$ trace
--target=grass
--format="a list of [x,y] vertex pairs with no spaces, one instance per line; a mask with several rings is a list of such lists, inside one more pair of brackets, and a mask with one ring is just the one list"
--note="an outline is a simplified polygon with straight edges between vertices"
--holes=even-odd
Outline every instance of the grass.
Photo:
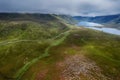
[[119,79],[120,70],[119,66],[120,68],[120,49],[119,51],[120,47],[120,36],[117,36],[104,33],[91,30],[87,29],[89,30],[85,29],[87,30],[78,30],[76,33],[76,31],[71,34],[68,38],[68,40],[66,40],[65,44],[67,45],[71,43],[72,44],[76,45],[77,46],[81,46],[81,50],[86,53],[84,54],[89,58],[93,60],[102,68],[103,72],[103,74],[107,75],[108,76],[113,78],[111,79]]
[[50,44],[51,45],[47,47],[49,48],[46,48],[44,53],[37,58],[34,59],[27,63],[16,73],[15,77],[17,80],[21,80],[20,79],[29,68],[30,66],[37,62],[37,61],[50,55],[49,53],[49,49],[52,47],[56,46],[62,43],[69,34],[69,31],[65,31],[67,32],[61,33],[60,35],[56,36],[58,37],[62,34],[65,35],[63,37],[58,40],[57,40]]
[[[48,56],[47,51],[50,49],[46,49],[50,44],[51,39],[54,38],[61,33],[66,32],[64,31],[68,30],[68,27],[65,25],[56,20],[56,22],[54,19],[54,23],[51,19],[51,21],[47,21],[47,20],[43,22],[25,21],[14,21],[10,20],[12,21],[1,21],[0,24],[0,62],[0,71],[1,75],[4,75],[5,77],[0,76],[0,79],[15,79],[17,77],[19,79],[29,67],[31,65],[43,57]],[[45,48],[46,50],[45,54],[44,55]]]
[[[63,20],[62,23],[60,18],[60,21],[57,15],[57,19],[53,19],[49,20],[45,18],[45,20],[30,20],[24,21],[26,20],[20,21],[7,21],[0,22],[0,80],[10,80],[8,79],[17,80],[36,80],[36,78],[40,73],[43,77],[40,76],[40,79],[45,80],[59,80],[60,72],[63,69],[58,69],[58,68],[57,64],[65,59],[66,57],[71,56],[78,54],[81,54],[94,61],[101,69],[103,74],[107,76],[113,80],[119,80],[120,78],[120,36],[113,35],[105,33],[99,31],[95,31],[90,29],[82,28],[74,28],[76,27],[65,23],[64,22]],[[24,15],[27,16],[28,18],[28,15]]]
[[[66,35],[66,37],[62,37],[63,34],[60,35],[60,37],[53,38],[57,41],[53,41],[54,43],[49,47],[45,50],[50,54],[49,56],[42,59],[41,59],[29,68],[26,72],[21,79],[28,80],[31,78],[28,76],[34,76],[34,79],[36,79],[37,74],[41,72],[43,70],[48,70],[48,72],[44,75],[44,79],[43,80],[50,80],[57,79],[59,80],[60,70],[56,68],[56,64],[60,62],[60,61],[64,61],[64,58],[71,55],[81,54],[84,55],[97,63],[97,64],[102,70],[102,74],[103,74],[112,79],[120,80],[119,79],[120,70],[119,66],[120,68],[119,62],[120,64],[119,55],[119,49],[120,47],[119,42],[120,44],[119,39],[120,39],[119,36],[112,35],[104,33],[101,32],[83,28],[83,29],[73,29],[69,32],[69,36],[67,32]],[[36,73],[36,75],[33,74]],[[89,33],[89,37],[88,35]],[[42,77],[40,78],[42,79]],[[118,53],[115,53],[116,52]]]

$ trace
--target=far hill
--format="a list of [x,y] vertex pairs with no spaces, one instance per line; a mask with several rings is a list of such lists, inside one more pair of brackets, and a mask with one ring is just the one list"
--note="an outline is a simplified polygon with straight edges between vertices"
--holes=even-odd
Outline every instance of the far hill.
[[118,15],[110,15],[102,16],[90,17],[76,16],[72,17],[75,19],[79,21],[88,21],[98,23],[107,23],[118,18],[120,18],[120,14],[116,14]]
[[115,14],[117,15],[110,15],[102,16],[90,17],[76,16],[72,17],[75,19],[80,22],[82,21],[86,21],[91,22],[103,24],[106,26],[104,27],[109,27],[116,28],[120,29],[120,14]]

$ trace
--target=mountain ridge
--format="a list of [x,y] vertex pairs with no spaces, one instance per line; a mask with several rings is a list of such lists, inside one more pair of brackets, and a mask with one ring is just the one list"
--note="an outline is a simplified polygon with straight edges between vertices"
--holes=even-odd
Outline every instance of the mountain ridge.
[[105,28],[106,27],[115,28],[120,29],[120,14],[115,14],[117,15],[109,15],[103,16],[89,17],[75,16],[73,18],[80,22],[82,21],[86,21],[91,22],[103,24]]

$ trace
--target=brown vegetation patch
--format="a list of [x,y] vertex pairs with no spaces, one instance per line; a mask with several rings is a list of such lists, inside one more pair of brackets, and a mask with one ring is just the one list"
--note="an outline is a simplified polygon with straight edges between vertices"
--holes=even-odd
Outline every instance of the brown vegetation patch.
[[36,79],[34,80],[44,80],[46,75],[48,71],[49,70],[44,70],[40,71],[36,76]]
[[104,75],[102,74],[102,70],[97,66],[95,62],[89,59],[82,55],[76,55],[72,56],[66,57],[65,61],[61,62],[57,65],[59,65],[59,68],[61,68],[61,77],[60,75],[61,79],[59,80],[109,80],[109,78],[108,78]]

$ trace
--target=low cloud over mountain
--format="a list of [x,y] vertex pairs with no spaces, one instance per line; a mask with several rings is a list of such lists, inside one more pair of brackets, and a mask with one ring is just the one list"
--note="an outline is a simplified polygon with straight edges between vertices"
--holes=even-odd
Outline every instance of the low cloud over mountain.
[[120,0],[0,0],[0,12],[30,12],[37,13],[35,12],[40,13],[50,13],[65,14],[74,15],[91,16],[96,16],[103,15],[116,14],[120,13],[120,9],[119,4],[120,4]]

